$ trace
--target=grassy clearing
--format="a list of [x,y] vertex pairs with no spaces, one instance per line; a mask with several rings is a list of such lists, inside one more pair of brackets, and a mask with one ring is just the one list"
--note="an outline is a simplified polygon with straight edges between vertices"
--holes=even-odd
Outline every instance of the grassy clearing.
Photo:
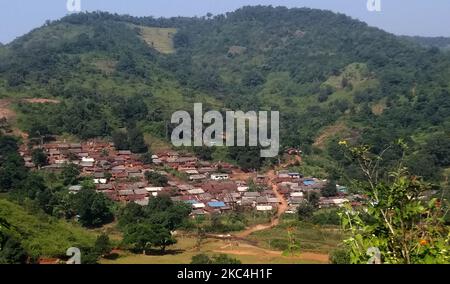
[[150,47],[155,49],[161,53],[166,54],[170,54],[175,52],[173,41],[173,37],[177,31],[175,28],[167,28],[145,27],[139,27],[141,32],[141,36],[143,39]]
[[288,228],[293,228],[293,232],[292,234],[296,242],[300,247],[300,252],[312,252],[328,254],[342,242],[343,236],[338,227],[334,226],[320,226],[306,223],[302,223],[293,219],[283,219],[280,225],[268,230],[260,231],[253,233],[249,238],[258,242],[258,245],[264,248],[271,249],[283,250],[289,242],[288,232]]
[[342,82],[344,78],[348,80],[351,84],[357,85],[368,79],[370,77],[370,73],[368,68],[366,64],[362,63],[353,63],[345,67],[341,75],[335,76],[331,76],[323,85],[329,85],[337,89],[342,89]]

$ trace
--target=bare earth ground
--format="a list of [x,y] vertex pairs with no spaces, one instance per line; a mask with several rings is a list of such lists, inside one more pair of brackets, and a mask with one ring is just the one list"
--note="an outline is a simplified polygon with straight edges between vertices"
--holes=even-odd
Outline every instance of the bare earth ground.
[[281,251],[275,251],[262,248],[249,244],[244,241],[236,241],[212,239],[207,239],[202,246],[200,250],[195,249],[196,239],[192,237],[183,237],[179,236],[177,244],[170,248],[165,255],[150,255],[134,254],[123,251],[117,251],[119,258],[112,260],[105,259],[101,260],[101,264],[188,264],[193,256],[202,253],[210,255],[224,253],[240,260],[245,264],[305,264],[309,263],[314,264],[324,264],[328,263],[328,255],[304,252],[298,255],[283,255]]
[[[280,221],[280,217],[285,213],[288,208],[288,204],[286,200],[282,194],[278,192],[278,187],[275,181],[277,176],[275,169],[269,171],[266,175],[269,180],[269,184],[277,198],[278,198],[279,202],[278,208],[276,216],[272,219],[271,223],[265,224],[256,225],[245,230],[235,235],[240,238],[245,238],[255,232],[272,228],[278,225]],[[301,156],[295,156],[284,164],[279,167],[284,168],[297,161],[301,162]]]
[[[13,135],[21,137],[25,139],[29,138],[27,134],[16,127],[14,127],[17,115],[11,107],[12,104],[18,101],[19,100],[7,99],[0,99],[0,119],[6,119],[11,126],[12,124],[12,127]],[[21,99],[20,101],[33,104],[38,103],[52,103],[57,104],[61,102],[58,100],[51,99],[35,98],[29,98],[27,99]]]
[[15,117],[15,113],[10,109],[9,108],[12,100],[10,99],[1,99],[0,102],[0,119],[2,118],[11,119]]

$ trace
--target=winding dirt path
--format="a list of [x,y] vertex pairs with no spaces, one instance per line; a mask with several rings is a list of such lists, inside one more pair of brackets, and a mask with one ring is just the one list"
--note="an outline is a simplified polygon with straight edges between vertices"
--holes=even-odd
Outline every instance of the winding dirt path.
[[[249,239],[248,238],[252,233],[273,228],[279,224],[281,216],[288,210],[288,204],[283,194],[279,192],[276,180],[277,176],[275,168],[266,173],[269,181],[268,182],[279,201],[276,215],[272,218],[270,223],[255,225],[233,235],[210,235],[209,237],[221,239],[233,240],[239,242],[239,248],[228,246],[215,251],[215,252],[228,254],[241,255],[260,255],[262,254],[276,256],[281,256],[283,252],[279,251],[269,250],[258,246],[256,242]],[[307,261],[313,261],[321,263],[328,263],[329,259],[328,254],[309,252],[302,252],[298,257],[299,259]],[[284,164],[279,166],[280,169],[286,168],[294,164],[302,161],[301,156],[296,155]]]
[[280,221],[280,217],[285,213],[288,207],[288,203],[282,194],[278,191],[278,187],[275,181],[276,177],[275,170],[270,170],[267,174],[269,181],[269,185],[271,186],[272,190],[278,199],[279,202],[276,215],[272,219],[270,223],[264,224],[260,224],[250,227],[243,231],[236,234],[235,236],[239,238],[246,238],[250,235],[255,232],[264,230],[272,228],[278,225]]
[[[276,216],[273,217],[270,223],[265,224],[261,224],[250,227],[243,231],[236,234],[235,236],[239,238],[246,238],[250,235],[255,232],[264,230],[272,228],[278,225],[280,221],[280,217],[287,211],[288,205],[287,201],[283,195],[278,191],[278,187],[276,181],[277,175],[275,169],[273,169],[266,173],[269,180],[268,182],[272,189],[279,202]],[[280,168],[285,168],[297,162],[301,162],[301,157],[295,154],[294,158],[282,165],[280,165]]]

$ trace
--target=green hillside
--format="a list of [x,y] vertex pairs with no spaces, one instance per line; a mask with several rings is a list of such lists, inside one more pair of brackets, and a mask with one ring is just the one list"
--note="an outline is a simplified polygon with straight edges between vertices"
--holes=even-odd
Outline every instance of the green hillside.
[[91,247],[95,241],[95,235],[82,228],[78,225],[67,222],[47,215],[42,213],[31,213],[27,211],[20,206],[6,200],[0,198],[0,215],[2,219],[6,220],[11,226],[8,232],[17,239],[20,240],[22,245],[31,257],[52,257],[65,256],[66,250],[71,247]]
[[[410,158],[415,165],[432,159],[433,153],[422,151],[436,134],[444,140],[450,139],[450,55],[435,48],[425,48],[341,14],[307,8],[293,9],[257,6],[242,8],[234,12],[207,18],[163,18],[120,16],[101,12],[73,14],[37,29],[7,45],[0,52],[0,97],[54,97],[64,100],[59,106],[15,104],[19,126],[33,136],[38,132],[58,135],[66,133],[85,138],[110,137],[115,130],[135,125],[145,133],[159,139],[166,139],[172,126],[168,123],[172,112],[180,109],[191,110],[194,102],[204,102],[204,109],[277,110],[281,112],[281,140],[284,147],[299,147],[308,155],[319,143],[323,152],[319,154],[329,159],[331,168],[335,157],[327,145],[332,139],[347,138],[350,131],[325,133],[336,124],[350,130],[351,137],[359,142],[374,145],[375,152],[398,138],[406,139],[411,147]],[[252,160],[251,167],[259,167],[263,162],[243,153],[228,153],[229,159]],[[437,162],[432,172],[438,172],[449,165]],[[426,174],[426,178],[435,179],[440,177]],[[418,165],[417,174],[422,175]]]

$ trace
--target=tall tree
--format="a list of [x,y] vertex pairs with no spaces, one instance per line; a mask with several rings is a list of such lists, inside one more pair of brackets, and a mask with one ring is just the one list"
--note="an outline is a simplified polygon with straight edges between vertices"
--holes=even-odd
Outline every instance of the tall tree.
[[73,196],[73,207],[75,211],[79,216],[79,221],[83,226],[88,227],[97,227],[109,222],[113,221],[113,215],[110,208],[110,201],[102,193],[98,193],[93,189],[88,188],[84,188]]
[[40,149],[34,149],[32,153],[31,154],[31,158],[34,164],[39,168],[48,165],[48,159],[47,155],[43,150],[39,148]]

